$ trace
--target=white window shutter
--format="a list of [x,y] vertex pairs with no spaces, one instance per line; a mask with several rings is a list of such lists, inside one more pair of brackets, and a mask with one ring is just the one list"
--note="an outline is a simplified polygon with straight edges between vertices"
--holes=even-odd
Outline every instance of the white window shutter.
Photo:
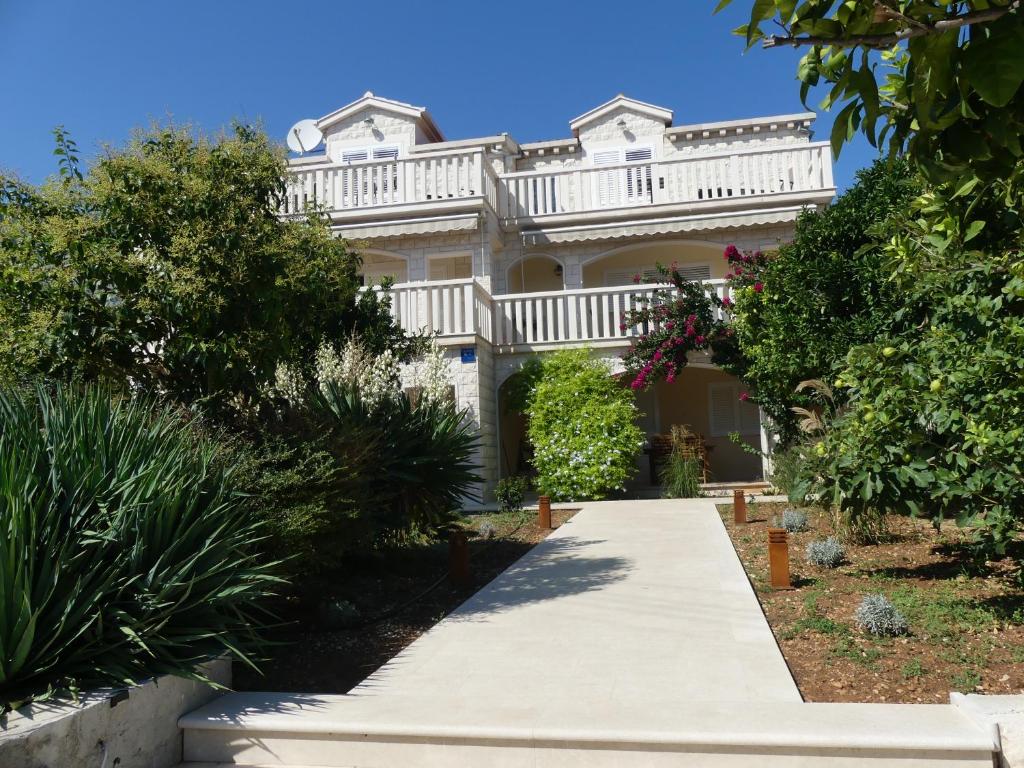
[[[599,207],[609,207],[616,204],[619,196],[619,179],[617,170],[611,170],[604,172],[596,173],[596,184],[595,197]],[[622,153],[620,149],[596,151],[593,155],[592,161],[595,167],[619,164],[622,159]]]
[[686,280],[694,281],[711,280],[711,270],[710,265],[704,265],[677,265],[678,272]]
[[365,148],[355,149],[343,150],[342,155],[342,163],[348,163],[364,161],[368,159],[368,150]]
[[709,385],[709,431],[712,436],[718,437],[725,436],[738,430],[737,417],[737,399],[738,395],[736,386],[731,383],[715,383]]

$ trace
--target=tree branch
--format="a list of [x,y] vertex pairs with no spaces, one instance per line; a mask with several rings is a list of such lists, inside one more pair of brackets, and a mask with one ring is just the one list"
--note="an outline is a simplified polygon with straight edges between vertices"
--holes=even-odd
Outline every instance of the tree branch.
[[[904,40],[934,34],[938,34],[972,25],[996,20],[1009,13],[1017,11],[1021,4],[1021,0],[1015,0],[1003,8],[994,8],[966,13],[959,16],[944,19],[928,24],[907,19],[900,14],[896,17],[912,25],[893,33],[831,38],[812,35],[782,37],[774,35],[765,36],[762,44],[765,49],[786,45],[794,47],[809,45],[848,48],[861,46],[882,49],[891,47]],[[884,6],[890,13],[891,8]]]

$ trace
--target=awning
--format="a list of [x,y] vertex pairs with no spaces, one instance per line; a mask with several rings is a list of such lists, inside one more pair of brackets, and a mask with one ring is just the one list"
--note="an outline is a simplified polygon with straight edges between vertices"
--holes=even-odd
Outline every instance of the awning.
[[345,224],[334,224],[331,228],[338,236],[351,240],[364,240],[461,231],[478,229],[480,217],[476,213],[451,216]]
[[547,229],[523,230],[522,237],[525,245],[530,246],[558,243],[566,243],[633,238],[639,236],[649,236],[752,227],[793,222],[804,209],[801,205],[753,212],[693,215],[651,220],[635,220],[593,225],[560,227]]

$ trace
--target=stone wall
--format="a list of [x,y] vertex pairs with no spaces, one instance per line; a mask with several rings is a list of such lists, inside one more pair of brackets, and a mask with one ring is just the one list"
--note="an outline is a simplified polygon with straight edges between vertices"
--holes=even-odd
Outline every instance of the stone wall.
[[[79,702],[46,702],[34,703],[0,718],[0,766],[7,768],[166,768],[178,765],[182,758],[182,735],[178,725],[179,717],[216,697],[219,693],[209,685],[177,677],[165,676],[126,690],[124,699],[108,692],[85,695]],[[224,659],[205,665],[203,670],[207,677],[225,687],[231,684],[231,661]]]

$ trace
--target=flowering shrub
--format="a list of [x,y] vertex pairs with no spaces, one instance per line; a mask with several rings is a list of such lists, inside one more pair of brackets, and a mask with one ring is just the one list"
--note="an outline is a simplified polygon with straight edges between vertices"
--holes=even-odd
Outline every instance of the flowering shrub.
[[644,446],[645,436],[635,422],[638,414],[631,391],[619,385],[605,361],[593,359],[585,348],[554,353],[542,359],[540,376],[529,395],[527,414],[529,420],[528,436],[534,447],[538,490],[556,500],[599,499],[616,490],[624,490],[625,482],[636,472],[635,457]]
[[[718,310],[728,306],[715,295],[709,296],[702,284],[684,278],[674,264],[670,269],[658,264],[658,274],[651,282],[662,284],[671,284],[671,288],[658,289],[652,299],[638,299],[640,305],[628,314],[622,328],[637,327],[641,333],[624,359],[627,370],[633,375],[632,389],[643,389],[661,378],[671,383],[686,365],[689,352],[709,349],[713,342],[731,333],[716,316]],[[639,283],[639,275],[633,279]]]

